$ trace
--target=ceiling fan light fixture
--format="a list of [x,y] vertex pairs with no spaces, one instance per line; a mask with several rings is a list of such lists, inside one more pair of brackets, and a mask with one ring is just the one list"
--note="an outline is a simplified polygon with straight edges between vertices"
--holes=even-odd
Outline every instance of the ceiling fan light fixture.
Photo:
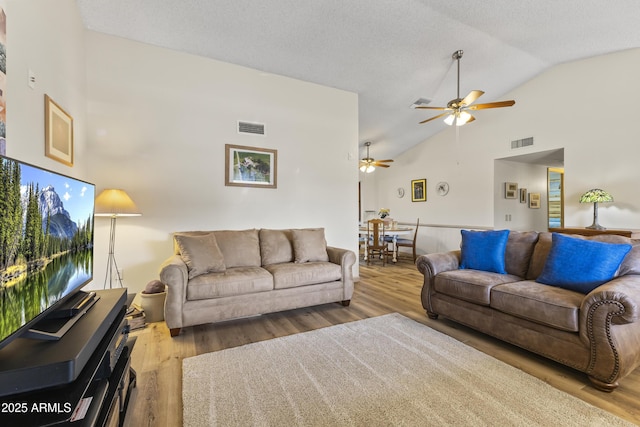
[[362,165],[359,170],[365,173],[370,173],[374,171],[375,169],[376,168],[372,165]]
[[453,123],[455,119],[455,114],[450,114],[444,119],[444,123],[445,123],[450,126],[454,124]]
[[[463,54],[463,50],[458,50],[453,53],[452,57],[457,63],[457,98],[448,102],[446,107],[435,107],[423,105],[419,105],[420,99],[415,102],[412,107],[417,109],[444,110],[445,112],[419,122],[421,124],[433,121],[447,115],[443,121],[450,126],[455,122],[456,126],[461,126],[476,119],[466,111],[467,109],[474,110],[496,108],[509,107],[515,104],[515,100],[493,102],[481,104],[472,105],[484,92],[480,90],[473,90],[462,99],[460,95],[460,60]],[[447,111],[452,111],[449,115]]]
[[456,123],[457,126],[461,126],[465,124],[470,120],[471,116],[468,112],[464,111],[461,111],[461,112],[457,114],[457,118]]

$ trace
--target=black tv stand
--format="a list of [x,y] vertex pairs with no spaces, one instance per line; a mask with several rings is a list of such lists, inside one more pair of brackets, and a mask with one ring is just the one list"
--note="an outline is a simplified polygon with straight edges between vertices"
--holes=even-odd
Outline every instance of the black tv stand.
[[97,292],[93,305],[59,341],[43,341],[27,339],[16,339],[0,351],[0,425],[42,426],[47,425],[94,426],[122,425],[130,393],[129,388],[135,386],[136,373],[130,366],[130,353],[135,343],[135,338],[128,338],[129,327],[125,318],[126,306],[126,289],[113,289]]
[[85,314],[90,310],[100,297],[94,292],[79,292],[68,302],[62,307],[56,310],[37,323],[25,333],[20,336],[23,338],[36,339],[52,341],[56,341],[62,338],[73,326]]

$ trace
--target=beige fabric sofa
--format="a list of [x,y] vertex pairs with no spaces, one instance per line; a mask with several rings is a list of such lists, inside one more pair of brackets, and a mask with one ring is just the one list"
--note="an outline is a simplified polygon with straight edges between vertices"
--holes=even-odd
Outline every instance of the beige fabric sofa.
[[[440,315],[536,353],[586,373],[595,387],[610,392],[617,387],[620,380],[640,365],[640,244],[623,236],[603,235],[584,239],[615,243],[627,243],[633,245],[620,266],[614,279],[599,286],[586,294],[536,282],[544,267],[552,245],[551,232],[510,232],[505,253],[506,274],[468,269],[460,269],[461,250],[420,256],[415,263],[424,276],[421,299],[428,316],[436,320]],[[584,254],[574,253],[578,259]]]
[[267,229],[203,231],[174,233],[174,254],[160,266],[160,280],[167,285],[167,296],[165,306],[165,319],[172,336],[178,335],[181,328],[196,325],[340,301],[344,306],[348,306],[354,289],[352,268],[356,260],[355,252],[327,246],[323,229],[309,229],[271,230]]

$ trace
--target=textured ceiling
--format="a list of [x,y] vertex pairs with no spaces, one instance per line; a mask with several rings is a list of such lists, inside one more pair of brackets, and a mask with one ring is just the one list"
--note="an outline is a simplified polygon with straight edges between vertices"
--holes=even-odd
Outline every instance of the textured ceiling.
[[[360,145],[370,140],[372,158],[392,158],[445,128],[441,120],[418,126],[419,121],[432,116],[430,112],[410,109],[410,105],[420,97],[431,99],[431,105],[444,105],[456,95],[456,69],[451,54],[458,49],[464,50],[461,66],[461,96],[473,89],[480,89],[486,92],[479,102],[499,101],[509,91],[556,64],[640,46],[640,3],[636,0],[563,0],[516,1],[512,0],[234,0],[77,0],[84,25],[91,30],[198,55],[358,93]],[[479,121],[491,110],[475,114]]]

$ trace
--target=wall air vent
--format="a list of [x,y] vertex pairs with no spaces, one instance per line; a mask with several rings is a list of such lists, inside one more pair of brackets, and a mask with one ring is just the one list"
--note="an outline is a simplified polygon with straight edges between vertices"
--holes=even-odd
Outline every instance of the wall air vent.
[[252,134],[257,135],[265,135],[265,126],[264,124],[239,121],[238,124],[238,133]]
[[534,142],[533,141],[533,137],[529,137],[527,138],[511,141],[511,149],[526,147],[528,146],[532,146]]

